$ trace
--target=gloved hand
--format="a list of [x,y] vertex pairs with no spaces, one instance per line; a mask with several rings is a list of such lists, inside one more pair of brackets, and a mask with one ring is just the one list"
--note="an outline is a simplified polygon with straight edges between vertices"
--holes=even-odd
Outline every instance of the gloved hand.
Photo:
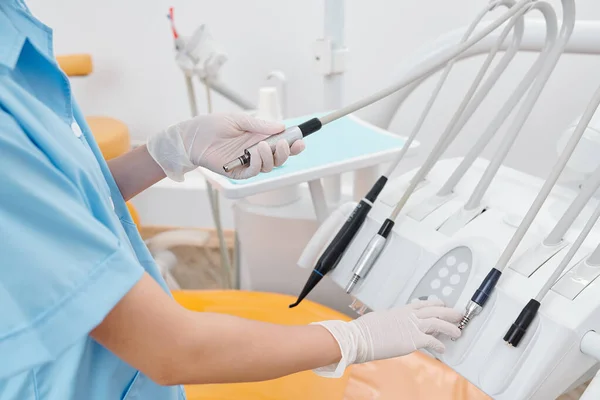
[[153,159],[159,164],[169,178],[180,182],[184,180],[184,174],[200,166],[220,174],[236,179],[245,179],[256,175],[260,172],[269,172],[276,166],[280,166],[287,160],[290,155],[298,155],[304,148],[303,140],[297,141],[290,147],[284,139],[277,144],[274,155],[268,144],[262,142],[254,149],[250,151],[251,155],[250,165],[236,169],[227,174],[223,170],[224,164],[242,155],[245,149],[256,143],[284,130],[286,126],[277,122],[270,122],[257,119],[242,113],[238,114],[219,114],[203,115],[171,126],[159,133],[150,137],[147,143],[148,150]]
[[429,300],[414,303],[406,306],[394,309],[369,313],[351,322],[337,321],[327,321],[315,323],[324,327],[331,333],[338,343],[343,357],[339,363],[314,370],[317,374],[326,377],[341,377],[349,365],[402,356],[424,348],[440,353],[444,353],[445,347],[434,335],[443,334],[455,339],[461,335],[461,331],[454,325],[462,319],[462,314],[454,309],[448,308],[439,300]]

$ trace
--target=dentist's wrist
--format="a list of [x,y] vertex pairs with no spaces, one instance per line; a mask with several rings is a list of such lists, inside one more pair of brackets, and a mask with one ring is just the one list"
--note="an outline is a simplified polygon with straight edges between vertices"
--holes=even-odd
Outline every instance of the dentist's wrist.
[[197,165],[191,162],[188,152],[181,136],[176,126],[171,126],[165,130],[148,138],[146,146],[150,155],[158,165],[164,172],[167,177],[177,182],[182,182],[185,180],[184,175],[189,172],[197,168]]

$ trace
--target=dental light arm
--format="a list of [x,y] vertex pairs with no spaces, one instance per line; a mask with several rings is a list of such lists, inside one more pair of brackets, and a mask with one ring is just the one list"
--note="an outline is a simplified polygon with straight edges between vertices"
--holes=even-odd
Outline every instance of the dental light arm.
[[[459,329],[464,329],[473,317],[479,314],[489,298],[502,274],[502,270],[506,267],[521,241],[527,232],[561,174],[591,118],[590,115],[578,128],[564,150],[548,178],[519,226],[501,255],[495,266],[488,274],[467,305],[464,318],[459,325]],[[575,23],[575,7],[574,0],[562,0],[563,10],[563,22],[557,43],[554,50],[553,58],[549,64],[544,70],[544,75],[553,70],[574,29]],[[524,121],[516,120],[515,123],[521,126]],[[536,81],[536,89],[541,90],[537,83],[542,81]]]
[[[279,140],[283,139],[295,141],[320,129],[322,125],[335,120],[365,107],[403,88],[428,76],[435,70],[452,60],[509,20],[529,4],[529,1],[522,0],[472,38],[421,63],[421,67],[414,70],[398,83],[386,89],[319,119],[310,120],[296,127],[288,128],[282,133],[269,138],[272,149]],[[295,307],[306,297],[325,275],[336,267],[344,253],[363,224],[373,204],[383,189],[387,181],[387,175],[379,178],[371,190],[359,203],[348,219],[322,254],[300,294],[296,302],[289,307]],[[243,155],[224,166],[225,170],[244,165],[250,162],[250,149],[247,149]],[[380,233],[389,233],[394,224],[387,224]],[[403,150],[394,165],[398,163],[407,151]],[[410,143],[406,143],[404,149],[410,148]],[[304,131],[302,125],[306,125]]]
[[[314,118],[300,125],[288,128],[283,132],[270,137],[266,140],[274,152],[276,143],[280,140],[285,140],[290,144],[319,130],[322,126],[355,112],[375,103],[380,100],[427,76],[441,66],[447,63],[483,39],[519,12],[520,9],[527,6],[532,0],[522,0],[503,14],[503,15],[466,42],[455,46],[425,61],[415,70],[410,73],[403,79],[389,87],[320,118]],[[250,164],[250,152],[258,143],[245,150],[244,154],[224,165],[225,172]]]
[[208,79],[202,82],[208,87],[221,95],[231,102],[235,104],[242,109],[248,111],[252,110],[256,110],[256,105],[244,98],[240,95],[234,91],[221,81],[212,79]]

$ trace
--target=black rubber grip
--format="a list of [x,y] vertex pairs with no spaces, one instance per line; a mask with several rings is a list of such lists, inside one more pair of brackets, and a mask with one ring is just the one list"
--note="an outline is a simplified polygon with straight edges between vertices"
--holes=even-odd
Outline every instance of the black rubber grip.
[[321,121],[317,118],[313,118],[299,125],[298,126],[302,133],[303,137],[305,137],[321,129],[322,125]]
[[523,338],[538,312],[540,305],[538,301],[532,299],[523,309],[518,317],[504,337],[504,341],[514,347],[518,346]]
[[391,219],[386,219],[380,228],[378,232],[379,235],[387,239],[394,226],[394,221],[390,220]]
[[370,190],[365,197],[368,200],[373,203],[377,200],[377,198],[385,186],[387,182],[388,178],[384,176],[381,176],[376,182]]
[[317,264],[315,270],[325,275],[335,268],[343,255],[363,224],[371,208],[372,207],[362,200],[355,208],[342,227],[321,256]]

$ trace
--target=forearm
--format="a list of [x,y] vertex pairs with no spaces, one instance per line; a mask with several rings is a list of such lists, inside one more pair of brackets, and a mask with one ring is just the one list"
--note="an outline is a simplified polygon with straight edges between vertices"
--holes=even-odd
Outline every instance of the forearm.
[[333,337],[325,328],[316,325],[302,326],[285,326],[243,319],[226,315],[207,313],[196,313],[190,315],[186,338],[176,352],[175,364],[167,381],[171,384],[190,384],[244,382],[268,380],[303,371],[325,366],[339,361],[341,357],[339,346]]
[[166,175],[162,169],[149,154],[145,145],[143,145],[117,158],[108,161],[109,168],[120,190],[122,196],[127,201],[164,178]]
[[163,385],[244,382],[271,379],[336,363],[341,359],[341,352],[336,341],[327,329],[317,325],[301,326],[284,326],[248,320],[226,315],[190,311],[179,306],[149,275],[145,275],[110,312],[98,327],[91,332],[92,337],[123,360],[142,372],[158,383]]

